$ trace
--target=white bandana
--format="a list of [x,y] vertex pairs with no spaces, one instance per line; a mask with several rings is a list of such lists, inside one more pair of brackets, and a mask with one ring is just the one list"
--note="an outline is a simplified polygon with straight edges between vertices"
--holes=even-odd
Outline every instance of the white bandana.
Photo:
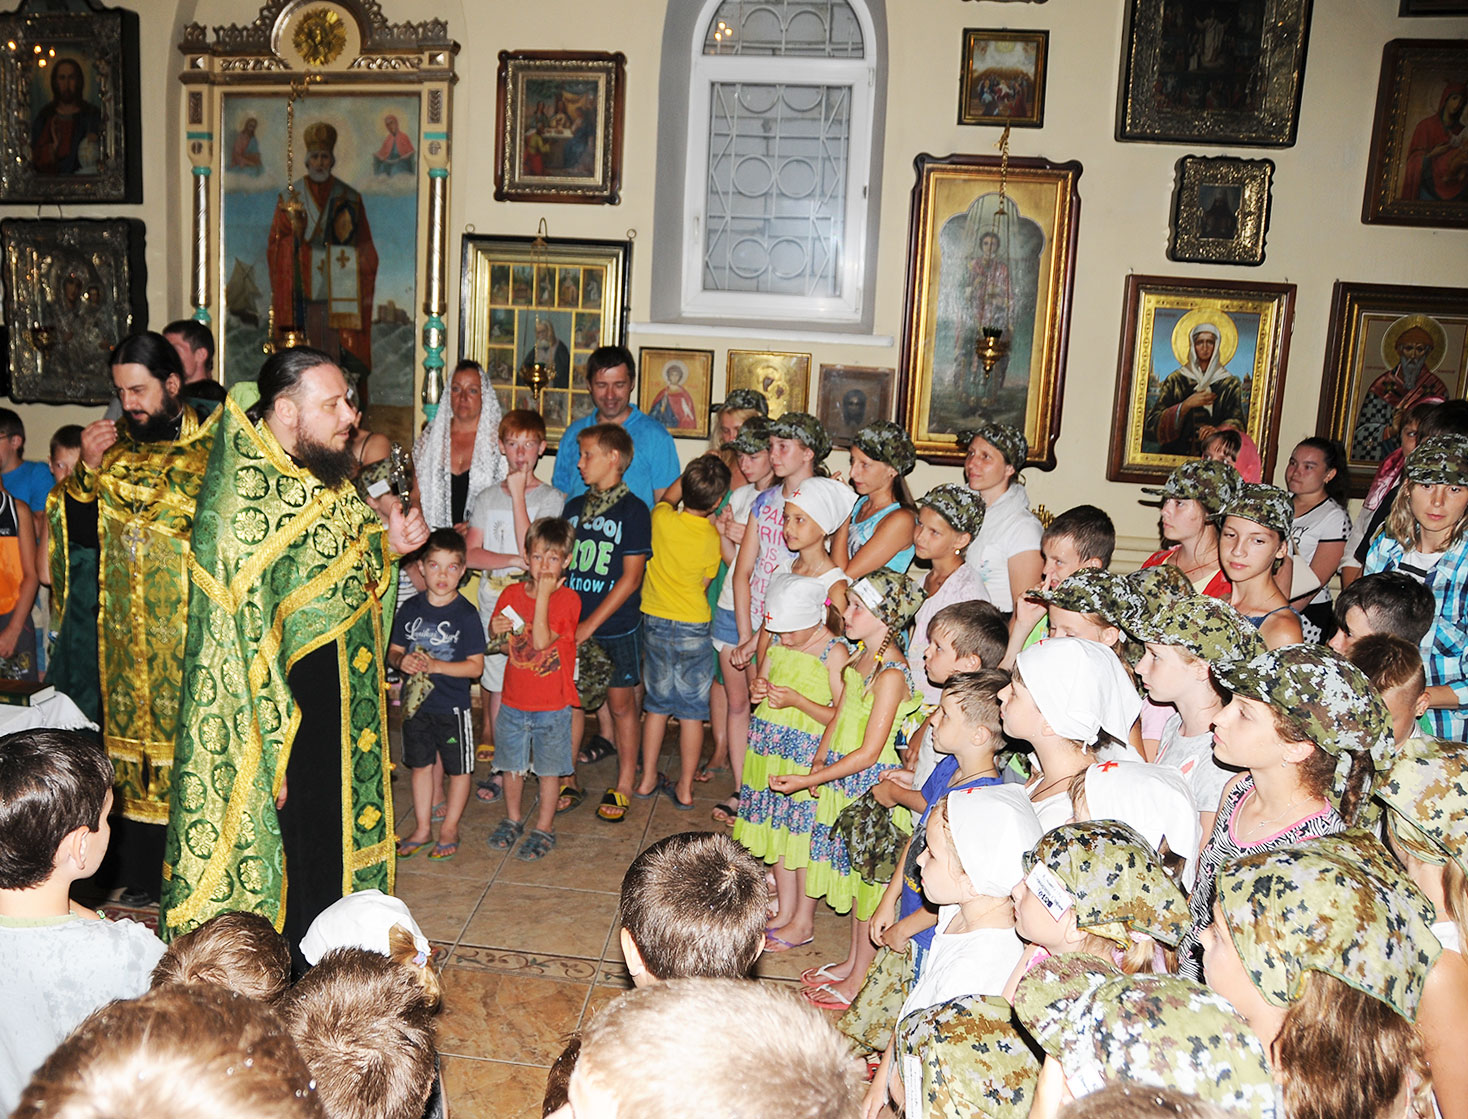
[[1141,711],[1141,699],[1115,651],[1099,643],[1074,636],[1046,639],[1019,653],[1014,666],[1046,721],[1057,735],[1087,745],[1095,743],[1102,729],[1122,743],[1128,743],[1130,731]]
[[1043,830],[1027,795],[1019,785],[992,785],[960,790],[946,795],[947,818],[958,861],[978,894],[989,897],[1006,897],[1024,877],[1023,857],[1040,841]]

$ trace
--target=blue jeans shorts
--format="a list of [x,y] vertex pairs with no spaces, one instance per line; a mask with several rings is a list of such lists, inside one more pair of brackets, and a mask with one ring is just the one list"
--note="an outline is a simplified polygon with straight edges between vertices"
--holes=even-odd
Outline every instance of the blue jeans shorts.
[[709,718],[709,693],[712,688],[714,663],[709,623],[682,622],[644,615],[645,646],[644,679],[646,690],[644,709],[647,713],[701,721]]
[[612,664],[612,672],[608,687],[634,687],[642,682],[642,668],[644,637],[643,627],[640,623],[636,628],[624,634],[609,636],[598,634],[593,638],[607,654]]
[[735,611],[716,608],[713,616],[711,632],[713,647],[720,651],[731,649],[739,644],[739,635]]
[[525,711],[514,708],[506,702],[501,705],[494,727],[495,743],[494,767],[497,771],[515,774],[531,772],[538,777],[567,776],[574,772],[571,742],[571,708],[546,711]]

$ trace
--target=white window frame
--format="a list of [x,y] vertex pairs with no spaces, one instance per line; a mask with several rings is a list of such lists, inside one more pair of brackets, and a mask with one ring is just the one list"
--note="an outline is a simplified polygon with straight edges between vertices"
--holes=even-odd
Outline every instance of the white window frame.
[[[876,88],[875,27],[863,0],[847,0],[863,32],[863,57],[836,59],[795,55],[773,56],[705,55],[703,49],[709,25],[724,0],[705,0],[693,35],[685,177],[683,250],[680,313],[688,317],[752,321],[859,323],[862,318],[867,256],[868,204]],[[778,293],[708,291],[702,287],[707,217],[710,116],[713,85],[722,83],[771,84],[850,87],[850,108],[847,183],[838,275],[839,296],[801,296]]]

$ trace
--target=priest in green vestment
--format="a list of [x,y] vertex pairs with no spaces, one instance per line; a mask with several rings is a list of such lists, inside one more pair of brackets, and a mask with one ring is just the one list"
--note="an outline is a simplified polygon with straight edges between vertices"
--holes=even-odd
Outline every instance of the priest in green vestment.
[[257,385],[237,384],[226,401],[195,517],[181,716],[165,857],[162,914],[165,937],[183,933],[222,911],[251,910],[269,917],[295,947],[318,912],[348,893],[371,888],[392,891],[395,847],[385,717],[383,601],[395,586],[397,559],[421,545],[429,534],[420,512],[389,508],[386,527],[349,481],[356,463],[347,445],[355,417],[341,369],[322,351],[297,348],[278,352],[263,364]]
[[160,334],[145,332],[125,337],[110,354],[111,377],[124,412],[119,421],[100,420],[83,430],[81,459],[64,486],[50,496],[51,563],[61,623],[48,678],[102,726],[103,742],[115,767],[117,878],[131,891],[157,898],[178,718],[193,511],[211,449],[214,417],[183,401],[183,371],[175,348]]

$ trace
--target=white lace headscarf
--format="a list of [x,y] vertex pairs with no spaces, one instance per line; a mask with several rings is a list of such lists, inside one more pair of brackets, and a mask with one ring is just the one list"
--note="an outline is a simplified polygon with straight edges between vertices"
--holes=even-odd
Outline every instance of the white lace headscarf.
[[[1213,384],[1234,376],[1225,368],[1221,358],[1223,334],[1219,327],[1211,322],[1204,321],[1196,324],[1189,333],[1188,360],[1182,371],[1194,384],[1196,390],[1201,391]],[[1197,357],[1194,344],[1198,334],[1212,334],[1215,340],[1215,349],[1206,368],[1201,370],[1197,364]]]
[[[433,419],[414,445],[414,464],[424,515],[430,529],[453,527],[451,516],[451,426],[453,415],[446,388],[445,394]],[[470,468],[466,514],[472,506],[475,496],[488,486],[497,484],[505,478],[507,471],[498,436],[501,414],[498,398],[485,372],[479,371],[482,402]]]

